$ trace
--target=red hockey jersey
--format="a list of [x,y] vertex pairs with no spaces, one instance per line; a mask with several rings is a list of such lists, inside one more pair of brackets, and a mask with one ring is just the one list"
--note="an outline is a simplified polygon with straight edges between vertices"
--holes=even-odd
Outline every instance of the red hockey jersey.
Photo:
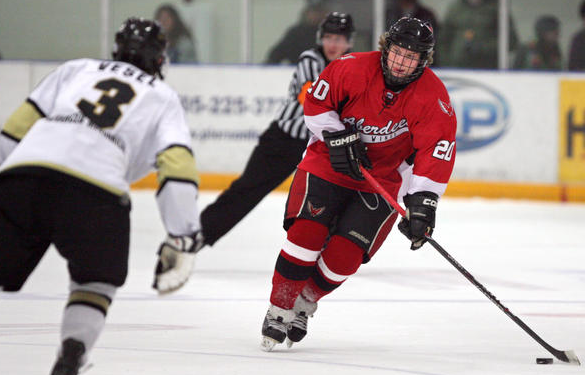
[[322,130],[336,131],[355,126],[367,148],[367,154],[373,165],[371,173],[392,196],[396,197],[402,182],[399,170],[405,168],[403,162],[415,152],[413,173],[409,178],[407,192],[411,194],[420,191],[431,191],[442,197],[453,169],[455,159],[456,117],[444,84],[430,69],[426,68],[421,77],[397,93],[386,88],[380,64],[381,53],[377,51],[345,55],[331,63],[313,84],[304,104],[305,122],[312,134],[306,153],[298,168],[331,182],[349,188],[370,192],[376,192],[366,181],[358,181],[332,169],[327,146],[323,141]]

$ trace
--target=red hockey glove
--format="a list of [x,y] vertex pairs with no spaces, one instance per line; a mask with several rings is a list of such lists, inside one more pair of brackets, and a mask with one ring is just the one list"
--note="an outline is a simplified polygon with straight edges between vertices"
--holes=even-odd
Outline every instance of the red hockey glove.
[[365,180],[359,168],[360,164],[367,169],[371,169],[372,165],[367,155],[367,150],[358,133],[350,128],[335,132],[323,131],[324,142],[329,149],[330,160],[333,170],[347,175],[356,180]]

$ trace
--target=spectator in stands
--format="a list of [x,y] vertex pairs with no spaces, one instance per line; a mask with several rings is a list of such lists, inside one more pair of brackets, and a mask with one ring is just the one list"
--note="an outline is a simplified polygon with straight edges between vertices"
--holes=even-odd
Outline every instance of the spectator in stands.
[[[568,64],[568,69],[572,71],[585,71],[585,26],[581,30],[574,35],[571,42]],[[585,0],[580,5],[580,14],[582,19],[585,25]]]
[[155,14],[155,18],[160,24],[167,37],[168,42],[167,51],[170,63],[190,63],[197,62],[193,39],[190,31],[185,25],[175,7],[170,4],[163,4],[156,9]]
[[181,16],[182,21],[190,31],[193,38],[196,59],[198,63],[212,63],[217,62],[216,55],[217,46],[216,35],[214,31],[215,27],[218,22],[218,15],[215,11],[218,6],[215,2],[209,2],[193,0],[183,0],[179,3],[174,3],[178,12]]
[[538,18],[535,24],[535,28],[536,40],[524,45],[518,50],[513,67],[515,69],[550,70],[562,70],[562,61],[559,43],[560,29],[560,24],[558,19],[551,15],[546,15]]
[[[423,21],[430,22],[435,36],[435,41],[438,38],[439,26],[434,12],[430,9],[424,6],[417,0],[386,0],[386,24],[385,28],[387,29],[399,19],[403,17],[413,17]],[[437,51],[434,52],[433,59],[433,66],[439,66],[439,61]]]
[[315,37],[320,21],[327,15],[327,11],[323,5],[319,2],[311,2],[302,10],[299,22],[289,28],[279,42],[271,49],[265,62],[269,64],[278,64],[283,62],[292,63],[296,63],[299,56],[309,46],[314,45],[316,41]]
[[[498,0],[457,0],[449,7],[446,18],[441,27],[441,33],[439,40],[440,53],[442,66],[469,68],[496,69],[498,65]],[[514,51],[518,41],[513,21],[509,18],[509,48]]]

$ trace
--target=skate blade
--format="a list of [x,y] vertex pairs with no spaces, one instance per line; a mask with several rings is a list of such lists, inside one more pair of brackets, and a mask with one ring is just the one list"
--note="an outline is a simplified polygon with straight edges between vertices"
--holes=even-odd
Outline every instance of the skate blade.
[[280,343],[279,342],[269,337],[264,336],[262,337],[261,346],[262,350],[268,352],[272,351],[272,350],[276,344]]
[[291,349],[294,343],[293,341],[288,338],[287,337],[286,341],[287,348]]

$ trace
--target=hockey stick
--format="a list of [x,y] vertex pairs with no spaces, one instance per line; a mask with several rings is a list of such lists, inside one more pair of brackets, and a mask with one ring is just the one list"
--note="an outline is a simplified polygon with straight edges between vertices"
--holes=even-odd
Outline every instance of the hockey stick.
[[[489,291],[480,283],[459,263],[441,246],[429,235],[424,236],[430,244],[469,281],[476,287],[491,301],[511,319],[518,325],[536,341],[559,360],[577,365],[580,365],[580,362],[573,350],[563,351],[554,348],[545,341],[506,307]],[[379,194],[383,196],[392,207],[397,210],[402,217],[406,217],[406,212],[374,178],[365,169],[360,166],[361,171],[366,179]]]

